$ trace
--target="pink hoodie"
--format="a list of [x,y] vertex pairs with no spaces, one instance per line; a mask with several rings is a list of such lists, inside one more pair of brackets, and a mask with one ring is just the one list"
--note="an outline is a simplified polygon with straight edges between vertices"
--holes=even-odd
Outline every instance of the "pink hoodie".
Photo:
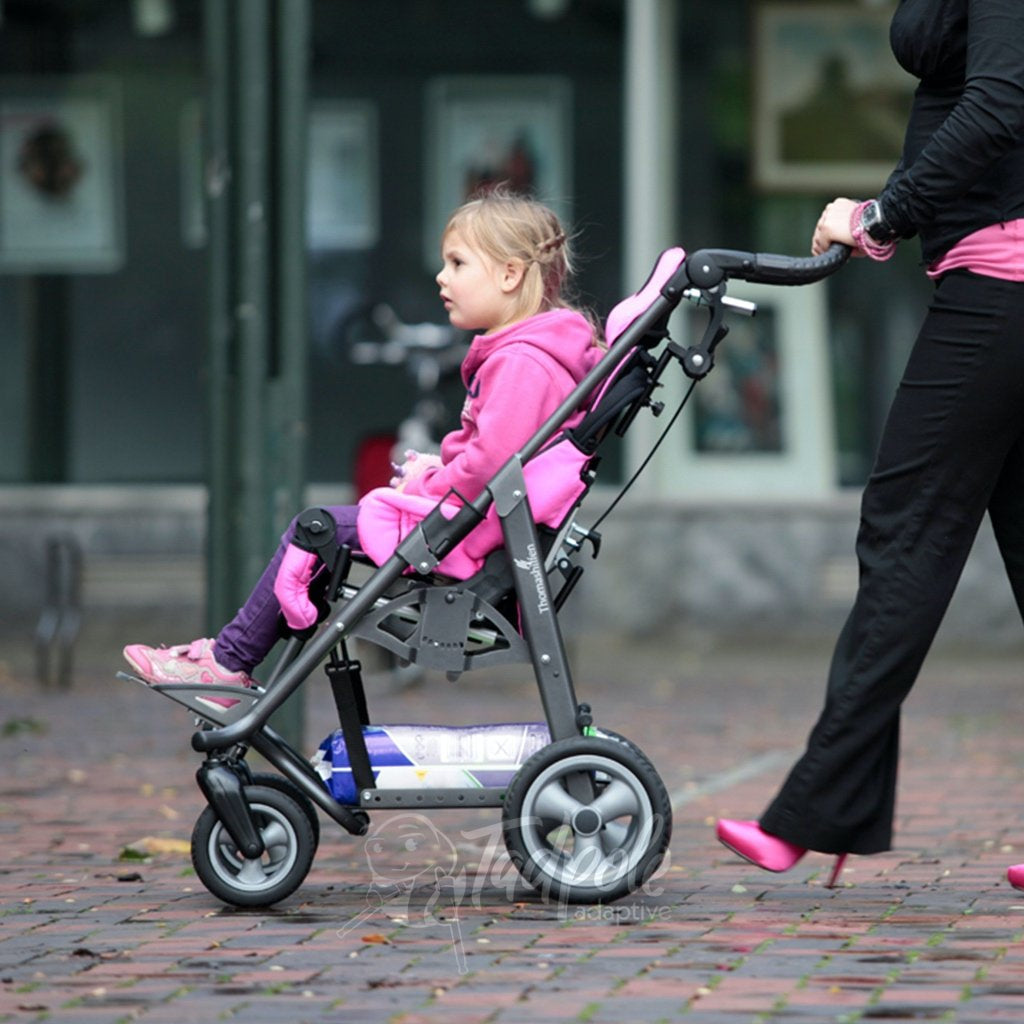
[[[604,352],[594,343],[593,328],[580,313],[565,309],[558,309],[532,316],[491,334],[479,335],[473,341],[461,368],[467,394],[461,415],[461,427],[445,436],[441,448],[442,464],[409,481],[402,492],[380,487],[362,498],[357,523],[362,549],[378,564],[391,555],[398,542],[453,488],[467,500],[475,500],[500,467],[535,433],[570,392],[596,364]],[[485,554],[501,543],[501,537],[493,508],[488,519],[439,566],[439,570],[460,578],[472,574]],[[564,425],[571,428],[579,419],[579,414]],[[537,518],[544,522],[542,513],[535,507]]]

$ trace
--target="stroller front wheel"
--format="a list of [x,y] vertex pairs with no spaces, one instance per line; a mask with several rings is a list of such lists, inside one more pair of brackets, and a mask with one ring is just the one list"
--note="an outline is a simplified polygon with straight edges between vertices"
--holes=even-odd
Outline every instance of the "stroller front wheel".
[[319,844],[320,836],[320,822],[315,808],[311,800],[293,783],[289,779],[271,772],[258,772],[251,773],[247,784],[263,786],[283,792],[296,802],[303,810],[309,820],[314,840],[314,856]]
[[283,790],[259,785],[247,785],[242,789],[265,848],[261,857],[249,859],[240,854],[232,838],[211,806],[206,807],[200,815],[193,830],[191,849],[193,865],[200,879],[210,892],[228,904],[246,907],[266,907],[286,898],[303,882],[312,864],[316,843],[307,812]]
[[641,886],[659,866],[670,841],[671,807],[665,787],[651,764],[635,745],[620,738],[574,737],[549,744],[530,758],[512,780],[503,803],[503,833],[508,854],[526,881],[539,890],[545,898],[573,903],[597,903],[615,900]]

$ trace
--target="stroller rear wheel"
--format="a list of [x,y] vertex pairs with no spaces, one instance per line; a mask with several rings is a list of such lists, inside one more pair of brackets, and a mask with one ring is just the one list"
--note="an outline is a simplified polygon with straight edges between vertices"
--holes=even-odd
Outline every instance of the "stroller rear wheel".
[[306,810],[281,788],[258,785],[245,785],[243,790],[255,824],[266,849],[259,858],[248,859],[240,854],[233,840],[211,806],[206,807],[197,820],[192,837],[192,862],[199,878],[210,892],[228,904],[247,907],[269,906],[289,896],[304,880],[312,864],[316,843]]
[[621,738],[574,737],[549,744],[528,760],[511,782],[503,804],[503,833],[509,856],[527,882],[537,888],[546,898],[573,903],[595,903],[616,900],[644,883],[661,863],[671,834],[671,806],[663,782],[639,748]]

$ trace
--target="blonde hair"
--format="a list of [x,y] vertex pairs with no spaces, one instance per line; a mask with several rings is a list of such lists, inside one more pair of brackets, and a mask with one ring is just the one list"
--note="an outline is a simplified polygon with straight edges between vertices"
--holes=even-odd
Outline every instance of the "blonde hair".
[[573,272],[573,260],[569,238],[556,214],[540,202],[499,186],[476,196],[455,211],[450,217],[442,235],[442,242],[453,231],[457,231],[472,245],[500,264],[516,259],[524,264],[524,274],[514,310],[514,319],[524,319],[537,313],[557,308],[574,308],[566,295],[566,288]]

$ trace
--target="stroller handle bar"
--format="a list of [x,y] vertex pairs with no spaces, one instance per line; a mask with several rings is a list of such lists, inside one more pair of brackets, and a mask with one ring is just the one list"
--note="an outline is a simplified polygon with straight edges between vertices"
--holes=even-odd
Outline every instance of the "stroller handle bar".
[[686,273],[691,285],[702,288],[714,287],[726,278],[773,285],[792,286],[813,283],[830,275],[840,268],[850,256],[850,248],[836,242],[821,255],[808,257],[796,257],[771,253],[757,253],[726,249],[702,249],[690,254],[685,263]]

